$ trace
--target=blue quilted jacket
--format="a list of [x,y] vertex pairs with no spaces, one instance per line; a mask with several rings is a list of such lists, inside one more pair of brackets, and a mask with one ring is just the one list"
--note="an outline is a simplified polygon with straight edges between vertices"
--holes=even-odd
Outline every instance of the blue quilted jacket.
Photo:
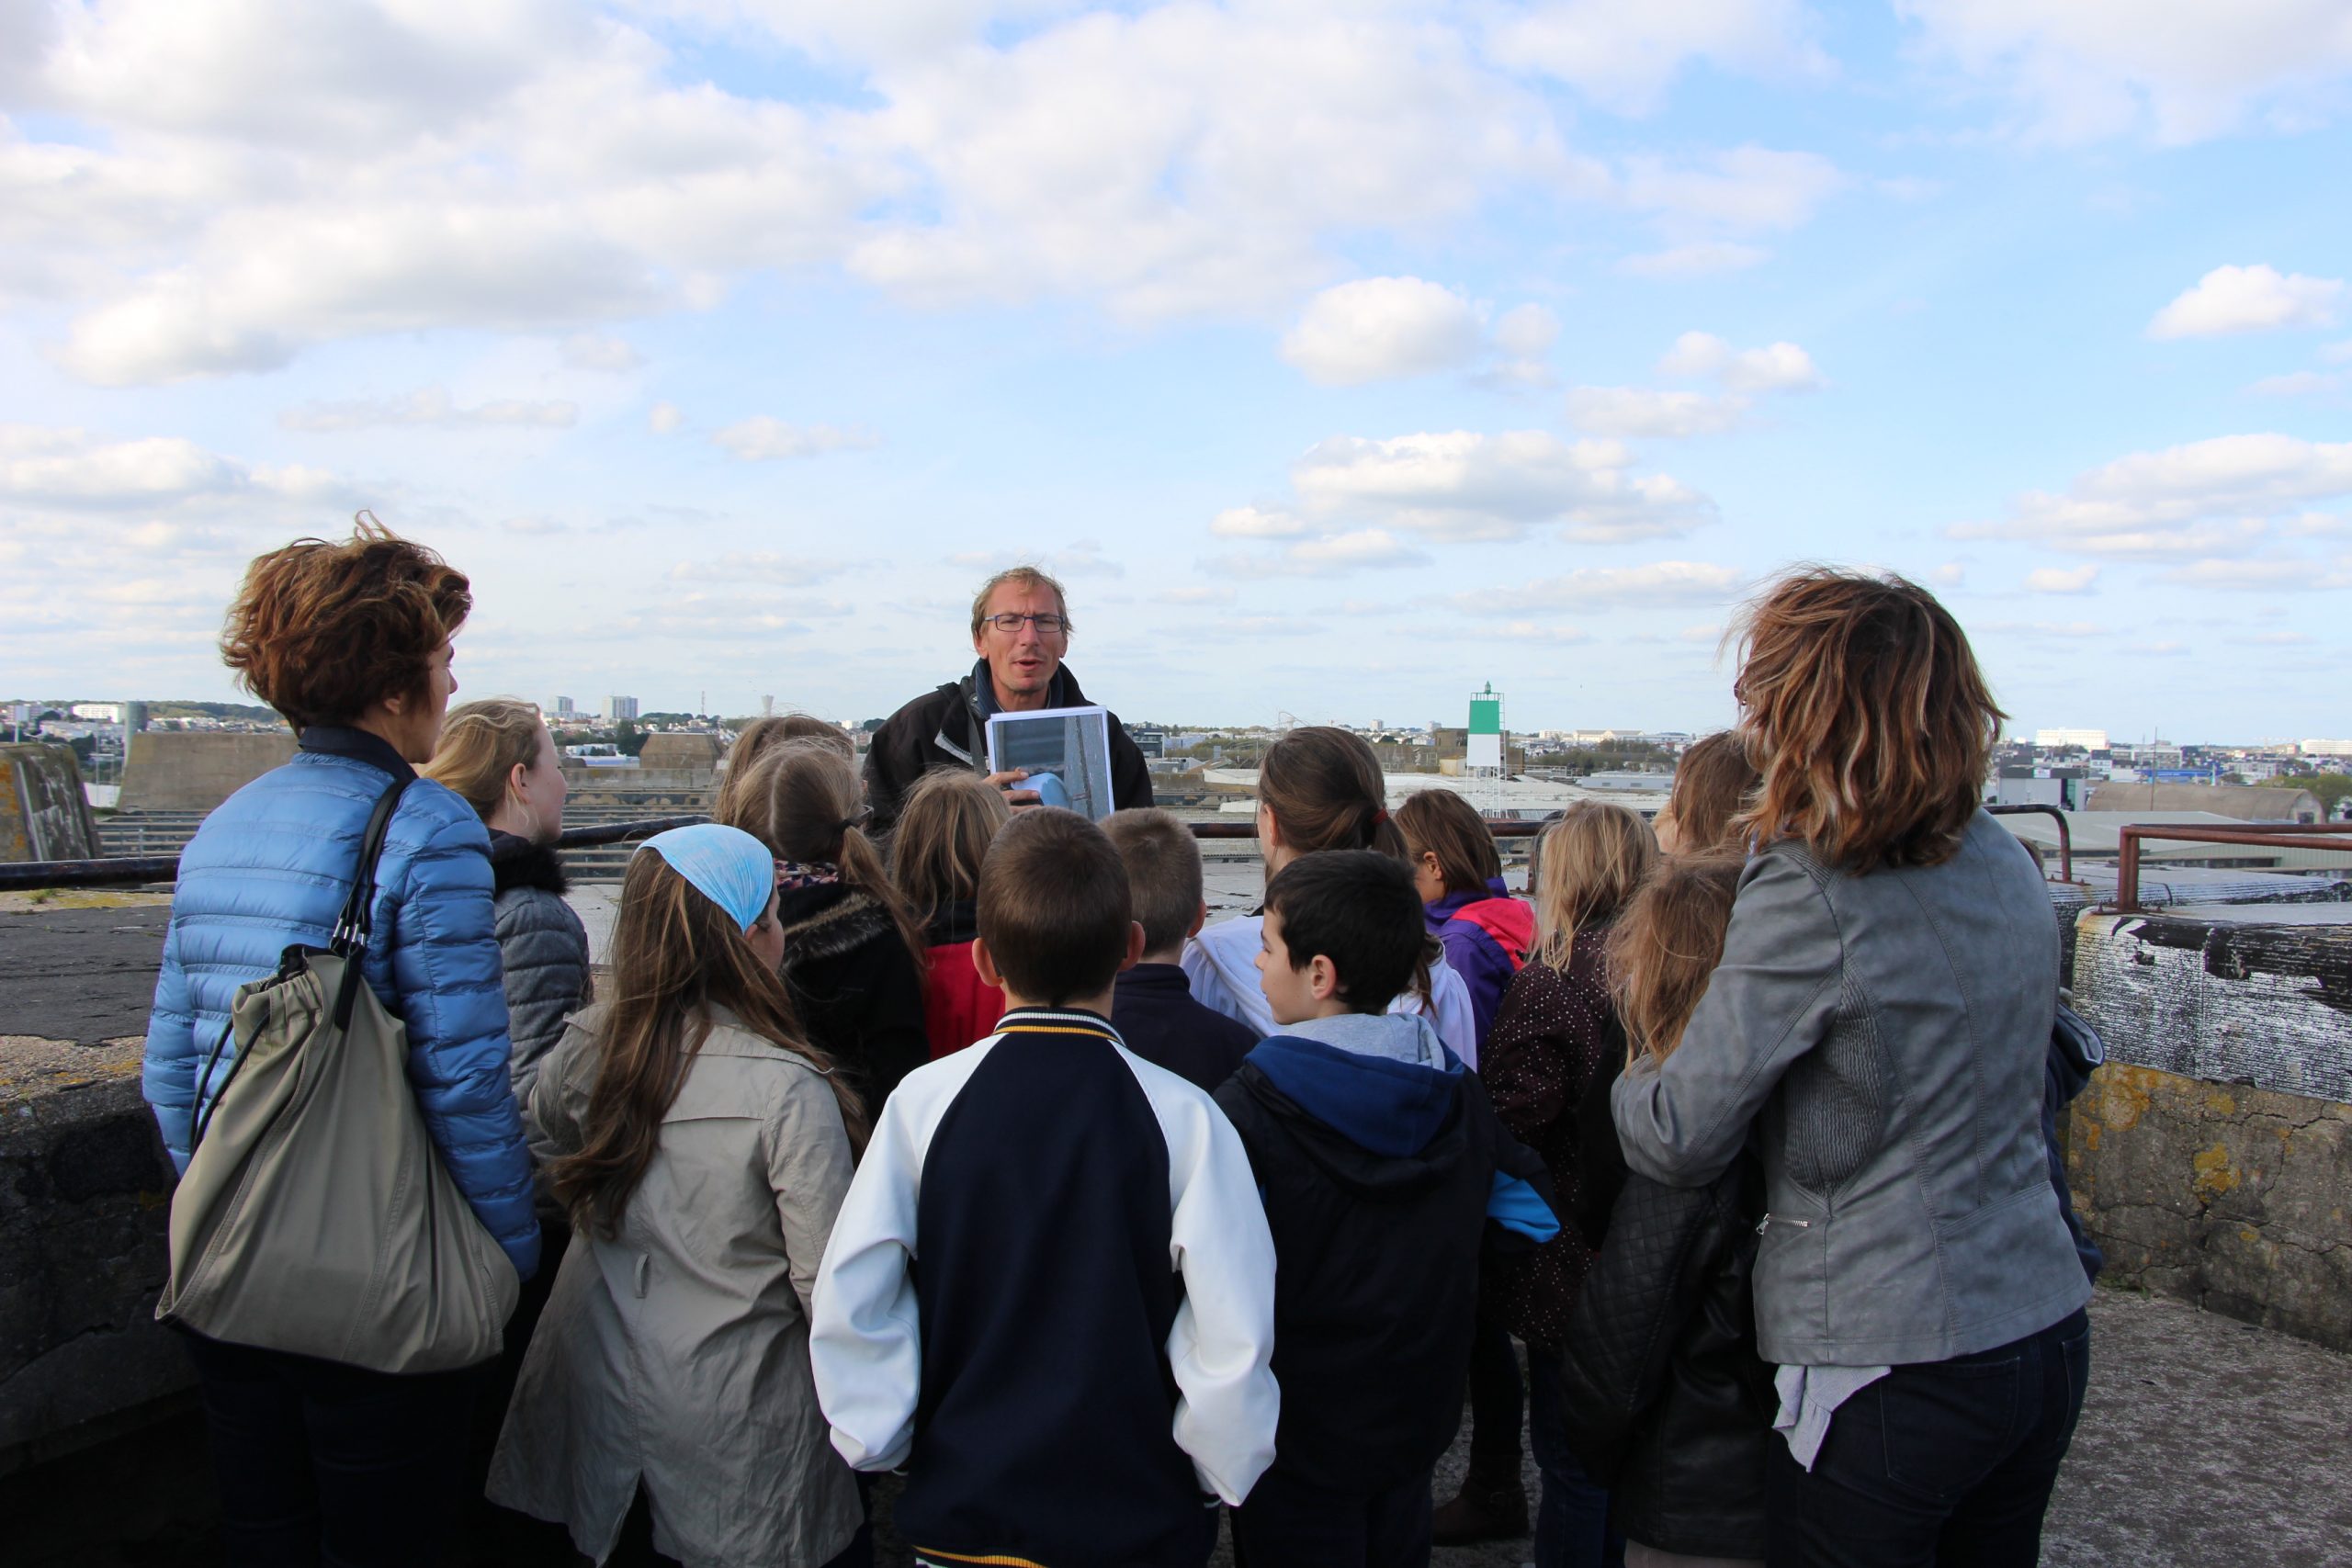
[[[288,945],[325,946],[348,892],[371,807],[395,774],[414,776],[390,746],[367,732],[312,727],[295,760],[244,786],[208,818],[183,853],[145,1049],[143,1089],[176,1166],[186,1169],[194,1111],[220,1090],[236,1049],[230,1039],[206,1083],[198,1082],[203,1061],[225,1028],[239,987],[274,973]],[[365,976],[383,1003],[408,1029],[408,1072],[429,1131],[456,1184],[526,1279],[537,1269],[539,1230],[533,1210],[533,1170],[509,1077],[510,1043],[486,829],[473,809],[442,784],[420,778],[410,784],[390,824],[380,861]]]

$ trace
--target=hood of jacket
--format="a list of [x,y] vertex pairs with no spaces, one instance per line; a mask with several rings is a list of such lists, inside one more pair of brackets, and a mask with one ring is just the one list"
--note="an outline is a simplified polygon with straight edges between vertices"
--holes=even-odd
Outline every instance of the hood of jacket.
[[1488,878],[1485,891],[1453,891],[1423,908],[1431,932],[1442,932],[1450,921],[1461,921],[1473,925],[1494,939],[1499,947],[1523,960],[1532,948],[1536,933],[1536,921],[1531,904],[1510,894],[1502,878]]
[[1278,1034],[1261,1043],[1246,1059],[1239,1078],[1252,1096],[1286,1124],[1298,1146],[1337,1183],[1361,1192],[1399,1194],[1424,1187],[1446,1176],[1468,1153],[1466,1124],[1460,1110],[1466,1070],[1438,1043],[1426,1020],[1398,1016],[1396,1022],[1427,1032],[1446,1065],[1439,1068],[1349,1050],[1295,1034]]
[[557,848],[494,829],[490,833],[490,858],[492,869],[495,893],[502,894],[514,888],[535,888],[562,897],[570,887]]
[[883,934],[896,938],[896,927],[888,910],[870,896],[839,881],[779,889],[776,913],[785,933],[785,967],[789,970],[806,963],[838,957]]

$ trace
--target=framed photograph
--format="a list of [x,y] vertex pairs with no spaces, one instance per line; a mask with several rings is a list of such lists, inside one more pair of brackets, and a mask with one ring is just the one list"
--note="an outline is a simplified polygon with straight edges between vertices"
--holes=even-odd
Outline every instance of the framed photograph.
[[1107,709],[1094,705],[991,715],[987,723],[987,744],[990,772],[1025,769],[1030,776],[1024,787],[1037,790],[1045,805],[1064,807],[1099,821],[1115,809],[1111,781]]

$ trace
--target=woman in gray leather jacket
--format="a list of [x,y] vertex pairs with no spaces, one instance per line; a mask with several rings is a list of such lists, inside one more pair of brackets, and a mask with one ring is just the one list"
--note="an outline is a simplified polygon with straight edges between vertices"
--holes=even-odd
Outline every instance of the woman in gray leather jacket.
[[2026,1567],[2037,1561],[2041,1517],[2087,1384],[2089,1291],[2048,1179],[2040,1116],[2057,983],[2055,918],[2030,858],[1977,804],[2001,718],[1959,626],[1928,592],[1900,579],[1815,569],[1784,578],[1747,614],[1740,728],[1764,782],[1740,824],[1750,844],[1720,962],[1675,1054],[1635,1063],[1614,1090],[1613,1114],[1631,1169],[1672,1187],[1710,1184],[1752,1144],[1762,1158],[1766,1204],[1754,1279],[1758,1349],[1774,1367],[1781,1405],[1768,1489],[1771,1558],[1776,1566],[1955,1562]]

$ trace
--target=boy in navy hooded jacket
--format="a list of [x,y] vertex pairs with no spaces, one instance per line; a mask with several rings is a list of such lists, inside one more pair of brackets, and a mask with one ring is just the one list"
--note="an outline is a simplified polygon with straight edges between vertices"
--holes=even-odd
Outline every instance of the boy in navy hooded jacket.
[[1273,1375],[1283,1392],[1274,1462],[1234,1516],[1238,1556],[1251,1568],[1400,1568],[1429,1562],[1431,1472],[1459,1423],[1482,1245],[1532,1247],[1558,1233],[1544,1165],[1498,1122],[1480,1082],[1446,1049],[1425,1017],[1384,1010],[1428,963],[1432,946],[1408,869],[1374,852],[1332,852],[1301,857],[1269,884],[1260,973],[1278,1028],[1216,1096],[1240,1135],[1260,1185],[1277,1257]]

